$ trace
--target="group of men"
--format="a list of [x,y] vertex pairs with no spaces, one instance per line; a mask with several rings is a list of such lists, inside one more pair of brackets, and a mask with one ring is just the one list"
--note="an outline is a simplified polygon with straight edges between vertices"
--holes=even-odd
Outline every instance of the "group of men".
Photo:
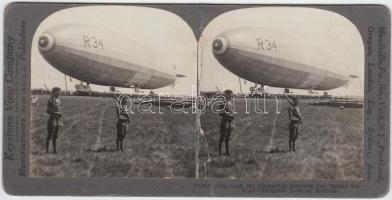
[[[57,154],[56,146],[56,142],[58,135],[59,131],[63,125],[62,120],[62,115],[61,102],[59,98],[61,89],[58,87],[54,87],[51,92],[50,97],[47,103],[47,113],[49,116],[47,123],[47,136],[45,145],[46,149],[46,153],[49,153],[49,147],[52,140],[53,154]],[[126,112],[127,98],[122,98],[124,99],[119,99],[120,104],[116,108],[117,118],[117,122],[116,126],[117,132],[116,144],[117,150],[123,152],[124,148],[123,147],[123,141],[127,132],[129,121],[130,123],[130,117],[128,112]]]
[[[219,115],[221,116],[220,131],[220,136],[218,146],[218,152],[220,156],[222,151],[221,152],[223,142],[225,143],[226,155],[230,157],[230,150],[229,145],[230,137],[231,133],[235,126],[234,124],[233,105],[232,99],[234,95],[231,90],[225,90],[224,93],[224,102],[221,106],[221,111]],[[295,143],[300,132],[301,128],[302,121],[302,117],[300,113],[299,103],[297,98],[292,96],[292,100],[286,96],[284,96],[289,103],[288,113],[290,122],[289,123],[289,151],[296,151]]]
[[[54,87],[51,92],[50,98],[48,99],[47,110],[49,117],[47,124],[47,136],[45,145],[47,154],[49,151],[50,141],[52,141],[53,149],[53,153],[56,154],[56,142],[60,128],[63,126],[62,119],[61,103],[59,98],[61,89],[58,87]],[[221,111],[219,115],[221,116],[220,131],[220,136],[218,146],[218,153],[221,155],[222,144],[225,143],[226,156],[230,156],[230,150],[229,145],[231,133],[235,126],[234,123],[233,104],[232,99],[234,95],[231,90],[226,90],[224,93],[224,102],[221,106]],[[302,121],[298,100],[295,96],[291,99],[285,96],[290,105],[288,112],[290,122],[289,125],[289,151],[296,151],[295,142],[300,132]],[[116,150],[122,152],[124,151],[123,142],[128,129],[128,125],[130,122],[130,117],[128,112],[126,112],[127,98],[118,99],[119,103],[116,108],[117,118],[116,131],[117,129],[116,146]]]

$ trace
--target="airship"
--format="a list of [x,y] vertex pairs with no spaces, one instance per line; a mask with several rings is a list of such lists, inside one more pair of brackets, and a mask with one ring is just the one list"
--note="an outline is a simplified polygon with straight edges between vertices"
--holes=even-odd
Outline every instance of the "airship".
[[160,56],[152,48],[141,41],[127,37],[101,27],[85,24],[70,23],[50,27],[41,34],[38,39],[38,45],[39,51],[46,61],[58,70],[67,75],[88,83],[105,86],[124,87],[134,87],[142,89],[155,89],[174,84],[177,78],[184,77],[184,75],[176,74],[174,70],[168,70],[171,66],[162,66],[160,59],[153,59]]
[[[238,76],[249,81],[259,84],[282,88],[317,90],[331,90],[348,84],[351,76],[336,72],[331,68],[327,67],[321,62],[315,62],[325,59],[325,55],[326,51],[323,51],[322,47],[317,46],[317,40],[312,44],[305,44],[300,36],[298,37],[272,29],[264,28],[260,27],[256,28],[248,27],[250,28],[242,28],[230,29],[219,34],[212,40],[212,53],[219,63],[228,70]],[[316,53],[309,54],[312,51],[316,51]]]

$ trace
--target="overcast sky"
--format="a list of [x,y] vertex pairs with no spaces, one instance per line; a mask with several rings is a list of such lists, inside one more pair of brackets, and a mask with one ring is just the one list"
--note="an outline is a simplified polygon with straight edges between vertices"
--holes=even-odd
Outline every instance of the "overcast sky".
[[[348,95],[363,96],[364,66],[364,48],[361,37],[355,26],[346,18],[338,14],[328,11],[310,8],[286,7],[263,7],[259,8],[251,8],[235,10],[222,14],[210,22],[204,30],[199,43],[203,49],[202,56],[201,85],[201,90],[211,91],[218,87],[220,90],[229,89],[240,92],[239,78],[223,67],[215,58],[212,53],[211,45],[214,38],[220,33],[230,29],[242,27],[258,27],[273,30],[284,33],[300,40],[298,51],[303,51],[307,57],[313,58],[312,65],[325,67],[323,68],[347,75],[352,74],[360,77],[351,81],[347,88],[343,87],[328,91],[330,94],[339,95]],[[242,87],[244,92],[249,92],[249,87],[255,84],[242,81]],[[281,88],[273,88],[269,87],[268,91],[275,93],[283,92]],[[304,90],[290,90],[296,93],[308,93]],[[292,44],[298,44],[297,40]],[[314,45],[319,49],[313,49]]]
[[[62,24],[73,23],[87,24],[108,29],[126,37],[131,37],[144,42],[149,46],[154,48],[158,55],[150,55],[157,59],[161,59],[157,62],[162,64],[162,70],[175,66],[178,74],[186,75],[186,77],[177,80],[175,86],[168,86],[164,88],[153,90],[156,92],[171,94],[182,94],[191,95],[192,89],[192,85],[196,85],[196,62],[197,44],[196,39],[191,29],[186,22],[176,15],[163,10],[151,8],[127,6],[87,6],[65,9],[57,12],[51,15],[42,22],[38,28],[33,38],[32,55],[32,83],[31,88],[44,88],[44,83],[50,88],[56,86],[60,86],[64,91],[65,87],[64,75],[54,68],[40,55],[37,44],[39,36],[46,30],[54,26]],[[68,78],[68,90],[75,90],[75,85],[81,82],[76,80]],[[92,89],[96,91],[109,91],[109,86],[103,86],[91,85]],[[108,40],[121,40],[121,38],[106,38],[106,42],[111,42]],[[115,88],[124,92],[130,91],[131,89]],[[133,52],[126,52],[131,54]]]

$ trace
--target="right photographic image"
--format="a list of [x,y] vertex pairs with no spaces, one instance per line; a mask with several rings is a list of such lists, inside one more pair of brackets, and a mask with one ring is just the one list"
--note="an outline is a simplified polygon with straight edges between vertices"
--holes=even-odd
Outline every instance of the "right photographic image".
[[344,16],[334,12],[316,8],[294,7],[258,7],[235,10],[221,14],[207,24],[199,40],[198,47],[199,56],[198,67],[199,90],[204,102],[200,117],[200,149],[198,153],[200,162],[199,177],[214,178],[235,178],[273,180],[360,180],[364,178],[364,81],[365,57],[363,40],[356,26]]

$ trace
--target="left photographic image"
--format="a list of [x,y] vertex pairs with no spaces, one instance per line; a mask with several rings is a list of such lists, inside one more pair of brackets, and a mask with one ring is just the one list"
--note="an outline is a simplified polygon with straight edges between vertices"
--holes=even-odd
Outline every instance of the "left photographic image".
[[194,176],[194,141],[196,132],[192,96],[196,93],[197,71],[197,41],[193,32],[185,21],[173,13],[159,9],[135,6],[105,6],[86,6],[63,9],[52,14],[43,21],[35,32],[31,49],[31,92],[30,155],[30,176],[35,177],[134,177],[157,178],[181,178]]

